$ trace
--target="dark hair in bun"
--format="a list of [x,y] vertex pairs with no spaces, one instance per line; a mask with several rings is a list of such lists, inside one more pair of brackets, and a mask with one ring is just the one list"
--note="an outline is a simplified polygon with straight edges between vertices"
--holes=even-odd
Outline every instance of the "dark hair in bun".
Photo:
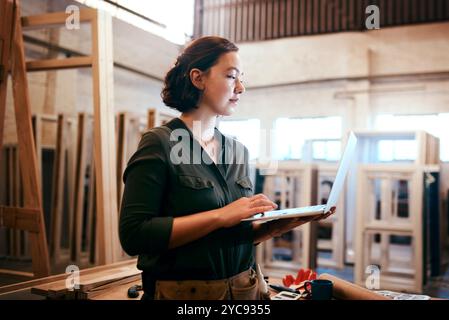
[[201,91],[193,85],[190,79],[190,71],[195,68],[205,72],[210,68],[216,64],[221,55],[230,52],[234,52],[238,51],[238,47],[233,43],[227,39],[215,36],[206,36],[193,41],[184,50],[178,57],[174,65],[167,73],[164,80],[164,87],[161,94],[164,104],[181,112],[186,112],[195,108],[201,95]]

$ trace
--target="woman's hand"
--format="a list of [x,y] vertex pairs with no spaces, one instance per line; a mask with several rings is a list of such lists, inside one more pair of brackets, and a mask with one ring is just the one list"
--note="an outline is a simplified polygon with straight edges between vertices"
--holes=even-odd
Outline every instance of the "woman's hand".
[[263,223],[256,227],[258,231],[256,233],[255,242],[259,242],[267,240],[271,238],[280,236],[285,233],[306,223],[313,221],[317,221],[322,220],[327,218],[334,213],[336,208],[332,206],[331,211],[323,215],[306,217],[281,219],[274,220]]
[[258,213],[262,213],[264,212],[273,210],[277,208],[277,205],[266,197],[264,194],[258,194],[251,197],[243,197],[217,210],[219,217],[221,227],[231,227],[240,223],[242,219],[248,218]]

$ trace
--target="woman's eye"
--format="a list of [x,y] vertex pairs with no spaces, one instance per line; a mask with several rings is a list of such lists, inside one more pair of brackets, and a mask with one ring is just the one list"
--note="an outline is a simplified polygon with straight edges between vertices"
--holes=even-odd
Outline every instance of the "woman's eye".
[[236,77],[232,75],[228,75],[227,77],[232,79],[235,80],[236,78]]

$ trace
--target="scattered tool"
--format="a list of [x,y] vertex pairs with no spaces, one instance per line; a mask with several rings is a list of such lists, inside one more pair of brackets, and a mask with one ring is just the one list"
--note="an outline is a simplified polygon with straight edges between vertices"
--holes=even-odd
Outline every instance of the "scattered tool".
[[128,290],[127,294],[129,298],[135,298],[139,297],[139,291],[143,290],[142,285],[132,285]]

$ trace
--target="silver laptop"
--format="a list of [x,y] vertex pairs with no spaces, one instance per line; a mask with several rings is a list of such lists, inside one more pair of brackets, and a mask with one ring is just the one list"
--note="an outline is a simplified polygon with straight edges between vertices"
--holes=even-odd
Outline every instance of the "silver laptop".
[[336,206],[341,191],[343,187],[345,178],[349,169],[351,161],[354,155],[357,139],[353,132],[350,132],[349,138],[339,165],[336,177],[334,182],[326,205],[321,205],[311,206],[269,211],[263,213],[257,214],[250,218],[243,219],[242,221],[271,220],[286,218],[303,217],[325,214],[329,212],[331,208]]

